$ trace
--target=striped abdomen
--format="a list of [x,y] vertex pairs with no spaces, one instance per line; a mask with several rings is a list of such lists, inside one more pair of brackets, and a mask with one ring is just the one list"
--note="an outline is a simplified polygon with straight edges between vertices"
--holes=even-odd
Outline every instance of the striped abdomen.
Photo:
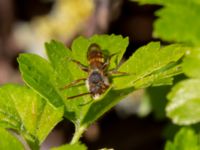
[[101,69],[105,62],[104,56],[100,48],[97,44],[91,44],[89,48],[88,49],[87,58],[89,62],[90,69]]

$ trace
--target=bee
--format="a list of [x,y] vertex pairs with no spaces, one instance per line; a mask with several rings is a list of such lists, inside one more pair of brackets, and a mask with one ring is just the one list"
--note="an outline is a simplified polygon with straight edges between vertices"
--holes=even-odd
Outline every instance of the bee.
[[109,79],[110,75],[115,74],[125,74],[127,73],[117,71],[117,68],[110,70],[108,70],[108,69],[110,62],[111,57],[112,57],[117,54],[113,54],[107,57],[103,54],[103,52],[98,44],[94,43],[89,46],[87,54],[87,58],[89,65],[87,66],[84,65],[79,62],[79,61],[72,59],[72,61],[78,65],[82,70],[88,73],[88,77],[86,78],[82,78],[78,79],[63,87],[62,89],[65,89],[75,85],[82,81],[85,81],[86,86],[89,92],[84,93],[77,95],[69,97],[67,98],[70,99],[75,98],[81,96],[90,94],[89,95],[95,100],[99,98],[110,86],[110,82]]

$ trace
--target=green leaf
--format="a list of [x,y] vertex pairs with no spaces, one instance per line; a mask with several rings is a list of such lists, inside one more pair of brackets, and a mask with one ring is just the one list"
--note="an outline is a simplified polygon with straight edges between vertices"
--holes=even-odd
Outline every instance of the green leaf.
[[187,48],[180,45],[175,44],[167,46],[160,48],[160,43],[158,42],[152,42],[148,44],[147,45],[140,48],[120,67],[120,71],[125,72],[126,72],[131,75],[123,76],[118,78],[114,78],[113,80],[115,88],[120,89],[122,88],[134,86],[136,88],[142,88],[150,86],[152,84],[156,84],[163,85],[163,84],[171,82],[172,79],[169,79],[173,76],[181,73],[181,69],[178,63],[177,62],[184,54]]
[[167,143],[165,146],[165,150],[199,150],[200,148],[199,141],[199,137],[192,129],[188,128],[182,128],[176,135],[173,142],[169,141]]
[[195,49],[188,50],[187,53],[186,57],[185,57],[182,65],[183,67],[183,71],[188,77],[195,78],[200,78],[200,49],[195,48]]
[[199,0],[147,0],[136,0],[142,4],[157,4],[165,6],[156,12],[156,16],[160,17],[155,21],[153,35],[166,41],[172,42],[176,41],[177,42],[185,42],[185,43],[193,45],[198,46],[200,45],[199,40],[200,42],[200,30],[199,32],[200,20],[196,18],[200,18],[200,5]]
[[87,150],[87,147],[85,145],[78,143],[74,144],[68,144],[55,148],[50,149],[52,150]]
[[50,105],[38,95],[30,89],[26,87],[18,85],[14,85],[10,84],[11,85],[5,85],[0,88],[0,126],[13,129],[22,134],[28,142],[32,147],[37,147],[37,145],[41,144],[49,133],[57,123],[61,121],[63,114],[63,109],[62,107],[58,108],[55,108]]
[[88,48],[91,43],[97,43],[102,49],[106,51],[111,52],[110,54],[117,53],[111,60],[111,66],[113,66],[115,60],[115,67],[119,63],[128,44],[128,38],[123,39],[122,36],[111,35],[111,36],[105,35],[97,36],[97,35],[88,39],[80,37],[75,40],[72,45],[72,52],[68,49],[62,44],[58,42],[54,41],[46,44],[46,48],[48,56],[50,61],[51,67],[47,61],[42,58],[38,56],[28,54],[24,54],[20,56],[18,60],[23,78],[28,85],[35,90],[52,104],[57,107],[62,105],[62,102],[64,102],[66,110],[65,112],[65,116],[72,121],[76,123],[80,122],[80,118],[82,118],[87,110],[88,106],[80,107],[80,104],[89,102],[91,100],[90,96],[78,97],[77,96],[76,101],[67,101],[67,97],[76,95],[87,92],[86,86],[80,86],[75,88],[71,88],[61,91],[59,89],[70,83],[75,80],[80,78],[87,77],[86,73],[82,71],[78,65],[71,61],[72,58],[79,61],[83,64],[87,65],[87,61],[86,57]]
[[196,123],[200,121],[200,80],[198,79],[187,79],[189,80],[185,80],[175,85],[172,90],[169,94],[168,97],[169,101],[166,108],[167,114],[167,116],[171,118],[174,123],[181,125],[187,125]]
[[20,71],[25,82],[28,85],[41,95],[43,97],[50,102],[53,106],[58,107],[62,106],[63,105],[63,101],[58,91],[58,89],[56,89],[56,75],[54,71],[48,62],[43,58],[37,55],[33,54],[21,54],[18,60]]
[[[55,74],[56,72],[57,78],[56,76],[57,80],[56,88],[61,88],[75,80],[79,79],[80,78],[87,77],[87,74],[80,69],[78,65],[71,61],[72,58],[73,60],[73,55],[75,52],[68,49],[62,44],[58,42],[54,41],[49,42],[51,43],[46,43],[46,49],[49,59],[50,62],[53,67]],[[87,109],[88,105],[82,107],[78,106],[82,103],[86,103],[92,99],[89,95],[87,96],[78,97],[74,100],[67,100],[67,96],[72,96],[87,92],[86,86],[81,86],[77,86],[58,91],[63,95],[63,99],[65,106],[65,117],[66,117],[77,125],[83,115],[84,116],[85,109]],[[83,83],[85,82],[80,82]]]
[[0,149],[3,150],[15,150],[13,149],[18,150],[25,150],[25,149],[22,143],[15,137],[7,131],[5,129],[1,128],[0,129]]
[[81,84],[62,90],[61,89],[73,81],[82,78],[87,78],[88,74],[81,70],[80,66],[73,62],[72,59],[79,61],[84,65],[88,66],[87,53],[90,44],[95,43],[99,45],[106,57],[112,54],[115,54],[111,60],[109,69],[115,68],[119,63],[128,44],[128,38],[122,38],[122,36],[110,35],[96,35],[88,39],[80,37],[75,40],[72,45],[72,50],[67,49],[63,44],[52,40],[50,43],[46,43],[46,49],[49,60],[49,62],[41,57],[31,54],[24,54],[19,57],[20,70],[26,83],[54,106],[57,107],[64,105],[65,107],[65,117],[67,118],[75,124],[76,130],[73,138],[71,142],[72,144],[76,143],[87,127],[101,116],[136,88],[146,87],[152,84],[157,85],[167,84],[171,83],[173,76],[181,72],[180,66],[178,61],[185,54],[185,47],[178,45],[173,45],[160,48],[160,44],[157,42],[153,42],[141,48],[126,62],[121,66],[120,71],[126,72],[131,75],[125,76],[111,76],[111,87],[97,100],[93,100],[90,95],[78,97],[72,100],[67,99],[67,97],[77,95],[87,92],[88,91],[83,81],[79,83]]

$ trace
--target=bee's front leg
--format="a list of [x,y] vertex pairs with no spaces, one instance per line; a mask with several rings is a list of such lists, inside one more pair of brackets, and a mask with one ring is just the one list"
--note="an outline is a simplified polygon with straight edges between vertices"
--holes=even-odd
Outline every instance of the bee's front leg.
[[81,69],[82,70],[86,72],[88,72],[89,71],[88,67],[82,64],[80,64],[82,63],[76,60],[72,59],[71,60],[71,61],[77,64]]
[[110,63],[111,58],[116,55],[118,54],[116,53],[111,54],[109,57],[108,56],[105,62],[102,67],[103,70],[106,70]]

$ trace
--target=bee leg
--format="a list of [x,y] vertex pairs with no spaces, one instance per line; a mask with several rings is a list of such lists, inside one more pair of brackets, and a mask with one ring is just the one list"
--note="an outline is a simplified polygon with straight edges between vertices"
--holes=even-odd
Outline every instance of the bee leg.
[[86,93],[79,94],[74,96],[67,97],[67,99],[71,99],[82,96],[92,94],[90,92],[86,92]]
[[76,60],[72,59],[71,60],[71,61],[77,64],[81,69],[82,70],[86,72],[88,72],[89,71],[88,67],[82,64],[80,64],[82,63]]
[[75,80],[70,83],[69,84],[64,86],[65,87],[60,88],[60,90],[62,90],[66,89],[75,85],[81,81],[85,81],[87,79],[85,78],[81,78],[76,80]]
[[117,54],[118,53],[114,53],[110,55],[106,60],[102,67],[103,70],[107,70],[106,69],[110,63],[111,58]]
[[114,56],[118,54],[118,52],[112,54],[108,57],[109,59],[109,60]]
[[107,61],[103,64],[102,69],[102,70],[106,70],[109,64],[109,61]]
[[[83,96],[87,95],[91,95],[91,92],[88,92],[84,93],[72,96],[66,98],[68,99],[72,99]],[[83,106],[88,104],[92,102],[93,100],[92,98],[91,100],[85,103],[79,104],[79,106]]]
[[130,75],[126,72],[121,72],[115,69],[110,70],[108,71],[108,75],[114,75],[112,74],[121,75]]

